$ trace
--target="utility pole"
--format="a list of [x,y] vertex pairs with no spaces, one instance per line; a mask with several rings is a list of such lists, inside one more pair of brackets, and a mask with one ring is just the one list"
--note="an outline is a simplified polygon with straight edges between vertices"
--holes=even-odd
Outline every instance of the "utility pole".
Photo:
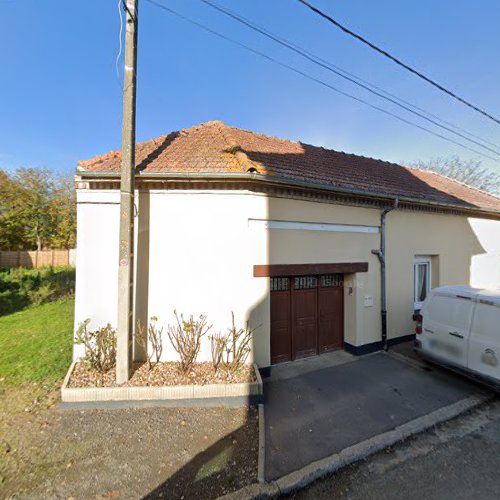
[[120,188],[120,223],[119,246],[118,291],[118,320],[116,377],[117,383],[122,384],[129,380],[132,367],[133,304],[134,278],[134,205],[135,173],[135,133],[136,111],[136,86],[137,52],[138,0],[122,0],[126,13],[125,63],[124,72],[122,141],[121,175]]

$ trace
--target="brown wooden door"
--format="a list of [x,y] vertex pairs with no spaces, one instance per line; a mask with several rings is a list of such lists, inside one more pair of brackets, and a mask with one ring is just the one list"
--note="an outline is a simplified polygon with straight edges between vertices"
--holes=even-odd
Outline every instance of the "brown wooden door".
[[318,320],[319,352],[325,352],[337,349],[343,346],[343,287],[341,275],[326,275],[320,277],[320,281],[318,291]]
[[294,359],[313,355],[318,353],[317,322],[317,284],[318,280],[316,276],[302,276],[294,278],[294,284],[292,294],[292,316],[293,320],[292,331]]
[[273,278],[271,281],[271,364],[292,360],[292,345],[291,330],[290,311],[291,307],[290,292],[290,283],[288,278]]
[[343,343],[343,290],[342,275],[324,275],[320,276],[304,276],[288,278],[271,278],[271,363],[274,364],[317,354],[342,347]]

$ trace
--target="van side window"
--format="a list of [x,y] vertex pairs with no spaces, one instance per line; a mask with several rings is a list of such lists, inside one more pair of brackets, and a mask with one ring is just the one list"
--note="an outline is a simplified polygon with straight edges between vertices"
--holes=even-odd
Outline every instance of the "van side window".
[[417,310],[421,309],[423,303],[431,288],[431,259],[428,257],[415,257],[414,266],[414,309]]

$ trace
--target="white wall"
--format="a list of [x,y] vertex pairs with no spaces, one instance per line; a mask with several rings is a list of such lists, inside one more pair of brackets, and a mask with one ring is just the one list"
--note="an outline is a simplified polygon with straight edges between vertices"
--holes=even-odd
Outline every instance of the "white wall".
[[474,256],[471,260],[470,272],[471,276],[470,284],[475,287],[479,288],[494,289],[500,289],[500,221],[489,220],[473,218],[469,218],[469,223],[485,252]]
[[[137,193],[136,240],[136,291],[135,318],[145,325],[151,316],[157,316],[163,329],[174,322],[174,309],[187,315],[207,314],[213,332],[224,331],[230,326],[231,310],[235,313],[237,326],[243,326],[248,319],[251,327],[258,327],[254,339],[254,358],[261,367],[270,364],[270,311],[269,278],[253,278],[253,265],[258,264],[280,264],[350,262],[357,261],[368,262],[368,271],[347,276],[354,286],[352,295],[345,294],[345,341],[356,346],[380,340],[380,269],[377,257],[370,252],[379,246],[379,235],[373,232],[357,233],[293,229],[266,229],[264,225],[248,223],[250,219],[378,226],[381,210],[278,198],[242,191],[153,191]],[[488,250],[483,259],[498,259],[500,243],[500,223],[457,216],[397,210],[389,214],[387,224],[389,338],[412,333],[413,291],[413,259],[415,255],[439,255],[439,284],[457,284],[480,278],[496,279],[491,260],[480,262],[481,254]],[[92,318],[91,329],[110,323],[116,327],[119,213],[119,192],[78,190],[77,270],[75,326],[87,318]],[[205,339],[199,360],[210,360],[209,341]],[[163,360],[178,358],[166,340]],[[366,306],[366,295],[373,297],[373,305]],[[75,357],[82,355],[81,347],[76,346]],[[137,360],[143,356],[136,350]]]
[[[165,326],[174,323],[173,309],[185,314],[206,315],[213,326],[212,332],[226,331],[231,322],[231,311],[234,311],[237,326],[243,326],[249,318],[253,327],[261,325],[262,319],[259,311],[254,312],[268,293],[268,279],[253,279],[253,264],[267,262],[266,234],[252,235],[248,227],[248,214],[253,214],[257,217],[266,217],[267,202],[265,197],[241,192],[159,192],[150,195],[149,316],[157,316]],[[262,326],[255,332],[255,350],[260,362],[265,362],[268,339]],[[199,360],[210,360],[209,342],[204,342]],[[176,353],[171,349],[165,353],[164,359],[177,359]]]
[[[145,325],[151,316],[159,317],[158,325],[165,328],[174,322],[174,309],[187,315],[207,314],[213,332],[224,331],[230,326],[231,310],[235,313],[237,326],[244,326],[248,319],[251,327],[257,327],[254,338],[254,358],[262,367],[270,364],[270,323],[269,278],[253,278],[253,265],[261,264],[311,263],[369,261],[369,272],[353,276],[353,286],[363,291],[346,297],[347,309],[359,316],[346,327],[346,341],[356,345],[377,340],[380,334],[379,315],[379,276],[377,259],[370,252],[378,243],[378,234],[300,230],[269,230],[261,225],[253,225],[249,219],[267,219],[346,224],[377,225],[378,210],[274,198],[242,191],[201,192],[187,191],[152,191],[138,193],[136,200],[139,215],[136,219],[136,319]],[[88,318],[92,318],[91,329],[109,323],[116,327],[119,198],[117,192],[101,191],[78,191],[78,206],[77,303],[75,325]],[[207,338],[202,347],[199,360],[210,360],[210,348]],[[167,341],[163,360],[178,359]],[[364,308],[363,298],[366,293],[375,298],[373,306]],[[81,348],[76,347],[75,358],[82,354]],[[136,358],[143,357],[137,348]]]
[[[77,244],[76,267],[75,316],[75,329],[87,318],[92,319],[89,328],[97,328],[110,323],[115,326],[116,322],[117,291],[118,269],[119,196],[117,192],[109,191],[97,191],[77,190]],[[74,355],[75,359],[84,354],[83,346],[75,344]]]

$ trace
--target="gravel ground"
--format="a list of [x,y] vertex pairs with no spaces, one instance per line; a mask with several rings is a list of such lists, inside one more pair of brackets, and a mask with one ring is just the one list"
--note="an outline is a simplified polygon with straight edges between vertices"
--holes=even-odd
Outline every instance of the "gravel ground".
[[[134,364],[134,370],[126,386],[156,386],[189,385],[197,384],[202,385],[224,383],[250,383],[256,380],[255,371],[253,365],[245,365],[236,371],[232,371],[226,367],[222,366],[215,372],[210,362],[195,363],[188,373],[181,373],[176,362],[160,362],[153,365],[149,371],[147,363]],[[77,363],[69,381],[69,387],[110,387],[117,386],[114,369],[102,373],[92,369],[84,363]]]
[[235,409],[209,408],[193,409],[149,408],[145,409],[66,411],[57,410],[58,392],[34,386],[16,388],[0,387],[0,498],[62,498],[66,499],[109,498],[185,498],[210,499],[239,488],[256,480],[258,443],[258,415],[256,409],[239,408]]

